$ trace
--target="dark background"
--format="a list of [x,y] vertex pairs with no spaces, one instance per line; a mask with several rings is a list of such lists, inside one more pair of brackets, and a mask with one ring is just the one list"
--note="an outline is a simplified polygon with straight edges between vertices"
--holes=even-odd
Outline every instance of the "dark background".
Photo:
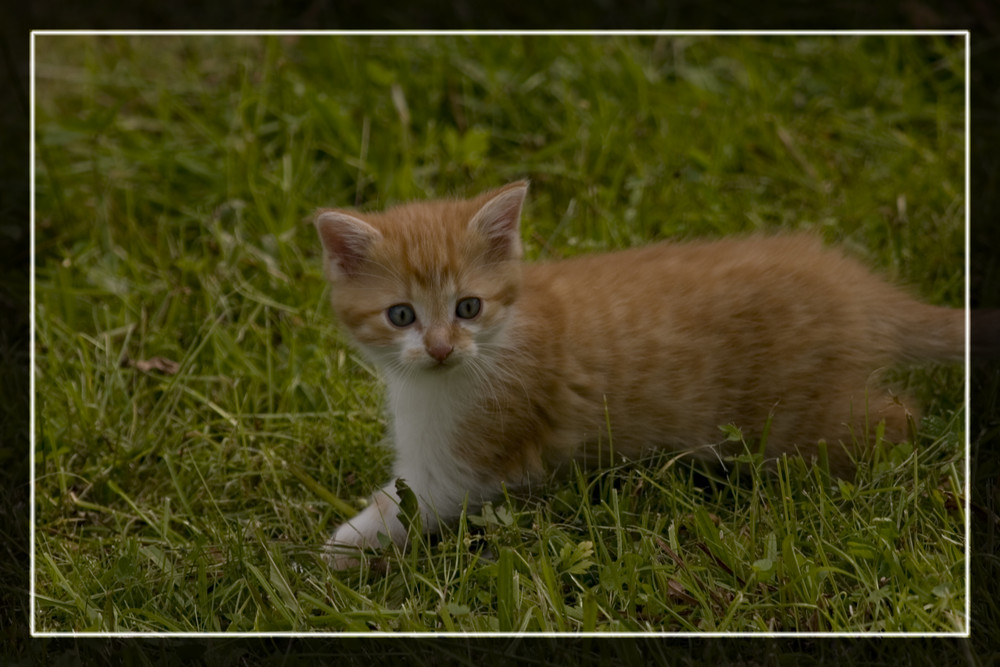
[[20,14],[0,19],[0,185],[0,493],[0,665],[152,664],[163,665],[323,664],[370,665],[388,661],[421,664],[702,664],[883,664],[986,665],[1000,662],[1000,489],[997,451],[1000,444],[1000,360],[974,359],[971,386],[973,574],[972,631],[971,639],[761,639],[369,639],[33,639],[28,635],[29,385],[29,50],[31,30],[255,29],[260,30],[345,29],[432,29],[851,30],[882,29],[970,30],[972,149],[970,162],[972,199],[971,298],[976,307],[1000,307],[1000,224],[996,224],[1000,177],[1000,6],[987,0],[897,0],[889,2],[854,0],[743,3],[696,0],[620,2],[608,0],[487,3],[464,0],[393,4],[368,0],[250,0],[180,1],[153,4],[98,0],[84,4],[38,0],[20,5]]

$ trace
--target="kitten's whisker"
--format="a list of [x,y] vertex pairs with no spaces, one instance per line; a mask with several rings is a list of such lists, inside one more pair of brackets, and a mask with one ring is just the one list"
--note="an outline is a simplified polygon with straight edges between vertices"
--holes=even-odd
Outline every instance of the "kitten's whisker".
[[494,379],[496,379],[488,370],[480,359],[475,358],[468,361],[468,366],[479,386],[488,391],[495,407],[498,412],[502,410],[504,406],[502,406],[496,391]]
[[531,399],[523,374],[534,372],[534,366],[529,364],[522,367],[522,372],[516,372],[502,363],[500,361],[521,352],[509,344],[499,343],[485,343],[480,345],[480,348],[486,351],[496,358],[488,361],[492,369],[500,378],[518,382],[526,398]]

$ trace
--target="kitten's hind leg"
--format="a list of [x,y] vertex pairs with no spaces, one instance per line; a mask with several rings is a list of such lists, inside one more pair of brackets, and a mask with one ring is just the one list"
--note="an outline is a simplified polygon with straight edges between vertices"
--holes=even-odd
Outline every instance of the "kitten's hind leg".
[[906,441],[912,441],[916,434],[915,429],[920,417],[920,412],[908,397],[896,395],[887,391],[870,399],[868,412],[869,424],[885,423],[884,436],[886,440],[895,443]]
[[[839,445],[828,445],[828,453],[831,472],[840,477],[851,477],[855,470],[855,462],[869,457],[873,448],[888,443],[896,443],[913,440],[915,436],[915,426],[919,421],[919,412],[908,397],[896,395],[884,389],[874,391],[870,389],[866,407],[858,414],[856,410],[849,422],[844,425],[845,431],[839,439]],[[883,443],[878,443],[877,434],[880,424],[884,424]],[[837,442],[836,438],[828,442]]]

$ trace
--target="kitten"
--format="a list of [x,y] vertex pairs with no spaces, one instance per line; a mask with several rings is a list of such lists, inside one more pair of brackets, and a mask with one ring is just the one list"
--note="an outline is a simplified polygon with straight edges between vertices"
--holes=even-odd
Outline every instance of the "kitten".
[[[905,440],[916,409],[878,384],[876,371],[895,361],[958,361],[964,357],[964,311],[919,303],[848,258],[807,235],[741,238],[710,242],[666,243],[545,263],[522,264],[519,220],[528,185],[523,180],[469,200],[409,203],[376,214],[323,209],[315,215],[335,314],[353,342],[384,373],[396,457],[394,476],[405,480],[416,496],[426,531],[457,518],[465,501],[472,510],[508,489],[539,481],[570,460],[595,461],[602,442],[607,461],[608,422],[615,452],[630,458],[658,446],[712,460],[732,452],[719,425],[736,424],[747,435],[759,437],[766,423],[766,457],[798,450],[809,454],[821,438],[829,443],[830,468],[841,475],[852,468],[846,443],[863,442],[874,423],[884,420],[887,439]],[[337,569],[357,563],[358,548],[378,546],[379,532],[403,546],[407,532],[399,520],[395,482],[388,483],[362,512],[334,531],[326,555]]]

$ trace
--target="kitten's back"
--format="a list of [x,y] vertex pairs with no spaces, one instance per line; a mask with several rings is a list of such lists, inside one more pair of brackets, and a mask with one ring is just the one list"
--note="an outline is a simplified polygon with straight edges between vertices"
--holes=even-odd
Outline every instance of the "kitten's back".
[[707,459],[718,455],[710,446],[722,440],[718,425],[732,423],[758,436],[768,423],[768,452],[773,455],[822,440],[863,438],[864,425],[885,418],[889,437],[904,438],[913,408],[892,398],[878,386],[872,373],[893,362],[907,359],[960,360],[964,341],[963,311],[924,305],[876,276],[860,264],[805,234],[689,243],[668,243],[553,262],[526,265],[514,339],[530,353],[521,374],[532,381],[535,398],[527,409],[543,416],[554,432],[551,441],[571,450],[573,439],[599,440],[609,418],[616,450],[634,456],[651,445],[691,449]]

